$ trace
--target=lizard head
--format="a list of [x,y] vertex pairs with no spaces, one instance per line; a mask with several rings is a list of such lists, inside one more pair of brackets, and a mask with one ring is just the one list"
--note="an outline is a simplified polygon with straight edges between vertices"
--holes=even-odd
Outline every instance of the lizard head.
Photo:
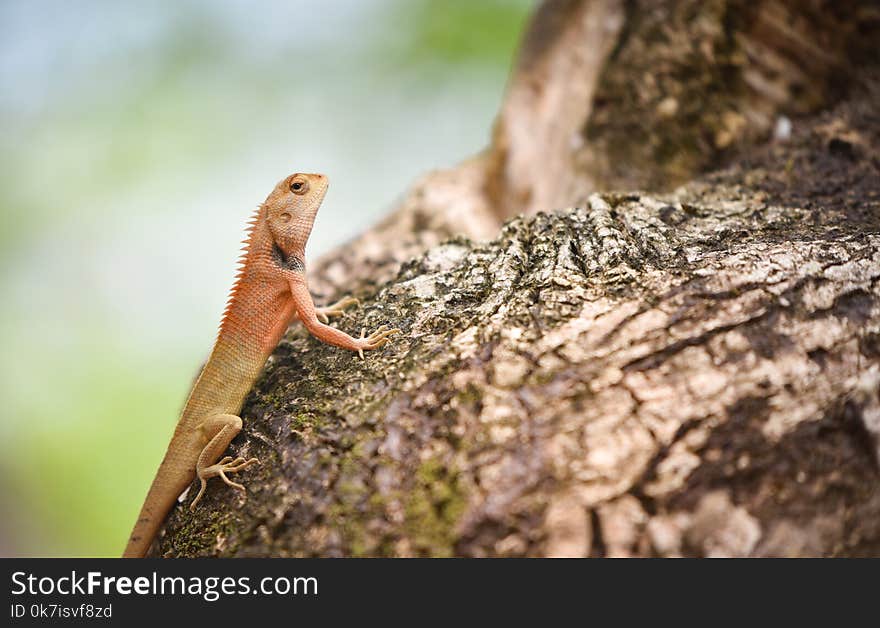
[[329,186],[327,177],[321,174],[294,173],[278,183],[265,202],[267,223],[275,245],[286,255],[302,256],[318,210]]

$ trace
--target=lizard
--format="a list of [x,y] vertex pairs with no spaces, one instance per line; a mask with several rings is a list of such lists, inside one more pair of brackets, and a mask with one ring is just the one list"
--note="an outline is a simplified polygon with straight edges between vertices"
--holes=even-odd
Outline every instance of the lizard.
[[331,316],[339,315],[358,300],[346,297],[327,307],[316,308],[308,288],[305,273],[305,249],[316,215],[328,188],[326,175],[295,173],[279,182],[249,220],[238,274],[231,290],[211,354],[193,385],[163,459],[154,478],[126,546],[122,557],[144,557],[172,505],[197,476],[201,487],[189,507],[193,510],[204,493],[208,479],[218,477],[231,487],[244,491],[245,486],[229,479],[228,474],[239,472],[259,462],[256,458],[221,456],[242,428],[240,413],[244,400],[268,358],[292,322],[298,319],[312,335],[325,343],[360,353],[381,347],[400,330],[383,325],[367,336],[356,338],[328,324]]

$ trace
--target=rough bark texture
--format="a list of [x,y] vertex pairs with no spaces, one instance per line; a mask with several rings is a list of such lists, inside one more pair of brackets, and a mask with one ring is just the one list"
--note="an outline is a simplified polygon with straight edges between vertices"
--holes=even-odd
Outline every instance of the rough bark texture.
[[258,456],[264,464],[239,478],[250,487],[247,500],[219,483],[210,487],[197,512],[176,508],[153,552],[165,556],[475,556],[880,555],[880,80],[872,68],[861,66],[843,101],[828,112],[795,120],[792,138],[753,149],[724,168],[671,192],[591,193],[576,208],[515,218],[497,231],[499,207],[486,192],[487,156],[420,181],[392,218],[316,268],[313,283],[329,297],[352,291],[364,304],[337,324],[350,332],[390,322],[405,330],[390,346],[361,361],[293,330],[281,344],[243,409],[244,430],[233,444],[233,455]]
[[781,115],[801,115],[818,111],[845,94],[862,62],[876,57],[880,22],[876,0],[571,0],[554,0],[544,3],[527,34],[488,155],[486,189],[495,212],[507,218],[523,212],[574,205],[583,192],[612,189],[670,189],[719,164],[736,149],[767,137]]

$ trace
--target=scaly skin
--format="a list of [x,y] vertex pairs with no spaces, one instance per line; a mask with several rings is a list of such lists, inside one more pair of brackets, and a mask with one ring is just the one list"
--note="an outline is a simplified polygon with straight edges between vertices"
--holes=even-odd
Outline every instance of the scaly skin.
[[244,400],[267,359],[293,320],[299,319],[312,335],[324,342],[359,353],[382,347],[397,330],[383,326],[367,337],[355,338],[326,324],[330,316],[337,315],[357,300],[348,297],[326,308],[315,308],[306,283],[304,262],[305,248],[317,212],[329,184],[325,175],[299,173],[282,180],[256,212],[250,224],[240,271],[232,290],[212,353],[194,385],[127,544],[123,557],[141,557],[145,555],[165,517],[180,494],[198,477],[202,486],[189,508],[194,508],[203,494],[209,477],[219,477],[228,485],[244,491],[244,486],[230,480],[226,474],[237,472],[257,463],[257,459],[220,457],[241,429],[242,421],[238,415]]

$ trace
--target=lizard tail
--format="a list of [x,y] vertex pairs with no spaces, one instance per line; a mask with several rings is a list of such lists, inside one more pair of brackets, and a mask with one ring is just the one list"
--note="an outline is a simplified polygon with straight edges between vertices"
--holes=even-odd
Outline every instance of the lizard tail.
[[179,496],[191,483],[194,475],[172,471],[171,467],[175,466],[169,458],[173,459],[170,449],[161,464],[155,478],[152,483],[128,541],[122,557],[127,558],[141,558],[145,556],[172,506]]

